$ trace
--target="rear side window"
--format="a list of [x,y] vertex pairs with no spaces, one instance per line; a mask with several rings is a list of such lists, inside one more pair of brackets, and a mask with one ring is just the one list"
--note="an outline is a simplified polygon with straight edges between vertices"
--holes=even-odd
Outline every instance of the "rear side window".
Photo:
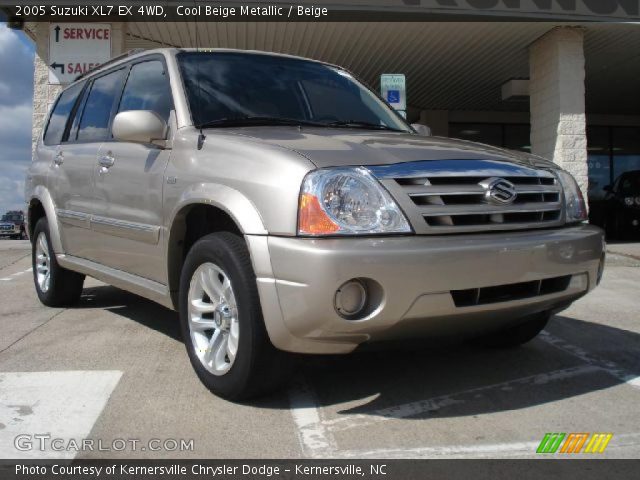
[[82,141],[95,141],[106,140],[108,137],[108,129],[115,98],[119,94],[123,75],[125,70],[122,69],[97,78],[93,83],[86,102],[84,108],[77,135],[77,140]]
[[44,143],[47,145],[55,145],[61,143],[63,138],[68,120],[78,97],[84,86],[83,82],[70,87],[61,94],[54,108],[49,120],[44,136]]
[[168,121],[170,111],[172,107],[172,100],[168,77],[163,64],[161,61],[146,61],[132,66],[123,94],[120,104],[119,112],[134,110],[149,110],[155,112],[166,121]]

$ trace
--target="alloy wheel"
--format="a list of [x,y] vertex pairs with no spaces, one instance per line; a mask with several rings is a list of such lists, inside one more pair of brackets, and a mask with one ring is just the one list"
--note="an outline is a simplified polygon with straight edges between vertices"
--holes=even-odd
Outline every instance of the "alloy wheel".
[[208,262],[199,266],[192,275],[188,296],[188,319],[190,338],[195,354],[207,371],[217,376],[226,374],[233,364],[237,355],[240,330],[236,300],[230,278],[223,269],[213,263]]
[[45,233],[41,232],[37,238],[35,246],[36,251],[35,254],[35,260],[36,278],[38,286],[42,293],[46,293],[49,289],[50,285],[51,272],[50,267],[50,257],[48,245]]

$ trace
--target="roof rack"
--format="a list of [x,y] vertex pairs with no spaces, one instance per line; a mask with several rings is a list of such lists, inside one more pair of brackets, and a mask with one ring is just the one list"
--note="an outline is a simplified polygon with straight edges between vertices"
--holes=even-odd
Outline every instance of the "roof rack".
[[145,49],[141,48],[135,48],[137,49],[132,49],[122,54],[116,56],[105,62],[78,75],[74,80],[75,81],[79,80],[83,78],[97,70],[116,62],[123,59],[134,55],[146,51]]

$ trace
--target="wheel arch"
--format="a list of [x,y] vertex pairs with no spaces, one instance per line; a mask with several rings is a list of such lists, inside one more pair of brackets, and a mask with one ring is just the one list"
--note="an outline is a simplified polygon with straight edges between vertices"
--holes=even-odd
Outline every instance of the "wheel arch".
[[171,214],[168,224],[167,255],[167,280],[172,303],[178,309],[178,296],[181,270],[186,256],[192,245],[200,238],[205,235],[221,231],[230,231],[244,237],[244,235],[265,235],[267,232],[261,217],[257,209],[249,199],[240,192],[225,185],[213,184],[199,184],[183,194],[178,204]]
[[57,254],[64,253],[62,243],[56,209],[49,191],[43,186],[36,186],[28,201],[27,214],[27,225],[29,237],[32,239],[36,223],[41,218],[46,217],[48,221],[50,238],[53,250]]

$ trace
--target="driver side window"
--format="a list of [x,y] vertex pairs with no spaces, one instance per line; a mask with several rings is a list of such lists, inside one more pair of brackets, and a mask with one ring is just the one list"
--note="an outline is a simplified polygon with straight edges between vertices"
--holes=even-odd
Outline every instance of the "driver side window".
[[162,62],[158,60],[152,60],[134,64],[132,67],[123,92],[118,111],[119,112],[134,110],[147,110],[155,112],[166,122],[168,122],[170,112],[172,108],[172,99],[168,77],[166,70]]

